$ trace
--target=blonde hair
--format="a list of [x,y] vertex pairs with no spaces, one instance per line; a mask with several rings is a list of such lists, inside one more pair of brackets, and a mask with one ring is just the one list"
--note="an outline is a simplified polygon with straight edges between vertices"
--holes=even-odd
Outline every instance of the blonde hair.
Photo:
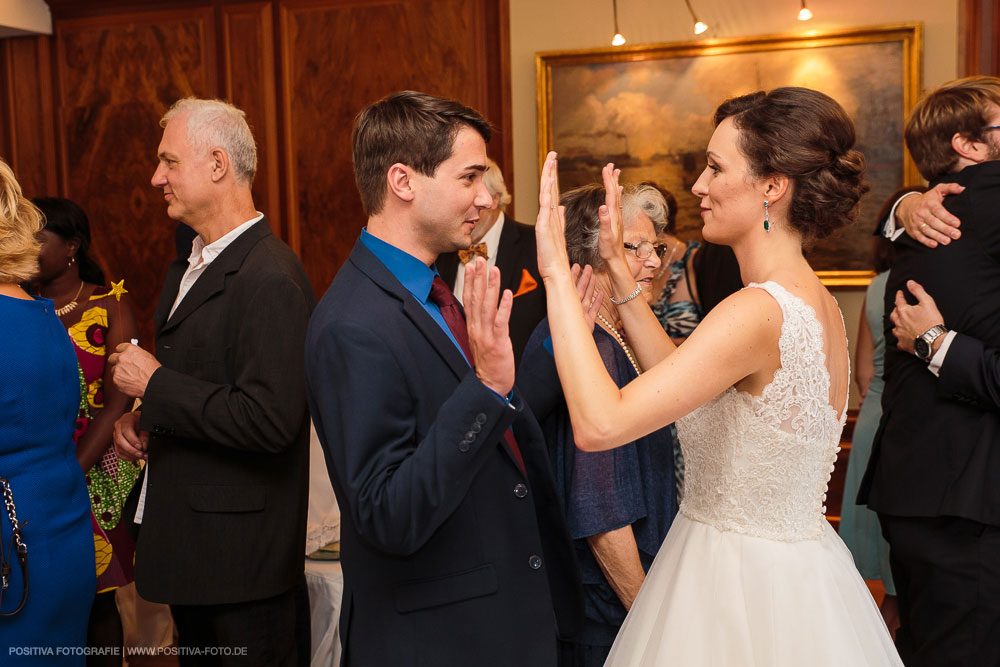
[[487,162],[489,169],[483,174],[483,182],[490,194],[499,197],[498,208],[504,211],[512,199],[505,185],[503,174],[496,162],[488,157]]
[[202,99],[190,97],[181,99],[174,103],[161,119],[160,126],[164,128],[174,115],[183,112],[190,112],[187,121],[187,137],[191,143],[206,151],[220,146],[229,155],[237,180],[246,185],[251,185],[257,169],[257,156],[255,140],[245,117],[245,112],[225,101],[214,99]]
[[15,284],[31,279],[38,271],[38,256],[42,245],[36,237],[43,225],[43,219],[37,208],[24,196],[11,168],[0,158],[0,284]]

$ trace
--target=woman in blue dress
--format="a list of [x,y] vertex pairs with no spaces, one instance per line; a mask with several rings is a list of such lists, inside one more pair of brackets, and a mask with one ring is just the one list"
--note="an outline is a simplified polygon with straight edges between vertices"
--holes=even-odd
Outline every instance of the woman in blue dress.
[[[0,354],[0,477],[7,478],[27,556],[28,586],[24,607],[13,616],[0,617],[0,660],[5,664],[84,664],[88,616],[96,585],[93,538],[90,522],[90,506],[82,471],[76,459],[73,435],[80,396],[78,367],[73,349],[49,299],[33,299],[17,285],[36,273],[39,244],[36,237],[42,223],[38,212],[23,196],[10,168],[0,160],[0,339],[6,342]],[[9,613],[18,607],[25,590],[25,580],[13,548],[10,577],[0,603],[0,612]],[[6,555],[14,537],[11,518],[6,507],[0,504],[0,547]]]

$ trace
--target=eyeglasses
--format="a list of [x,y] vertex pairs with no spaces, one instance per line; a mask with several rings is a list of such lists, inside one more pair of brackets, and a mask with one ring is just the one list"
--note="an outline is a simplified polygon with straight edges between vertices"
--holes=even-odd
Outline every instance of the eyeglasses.
[[991,125],[993,126],[989,126],[982,128],[982,131],[987,131],[996,130],[1000,129],[1000,125]]
[[632,250],[638,259],[646,259],[650,257],[654,251],[658,258],[662,258],[667,250],[667,246],[661,243],[655,244],[649,241],[643,241],[638,244],[626,243],[623,244],[626,249]]

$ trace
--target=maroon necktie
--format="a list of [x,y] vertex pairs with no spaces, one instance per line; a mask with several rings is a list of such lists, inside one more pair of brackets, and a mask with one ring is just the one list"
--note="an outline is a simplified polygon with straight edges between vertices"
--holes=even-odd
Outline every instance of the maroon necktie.
[[[473,360],[469,345],[466,321],[458,301],[440,276],[436,275],[433,280],[430,291],[429,300],[439,306],[443,318],[457,341],[469,364],[474,367]],[[522,471],[525,472],[525,467],[521,453],[510,428],[504,432],[505,439]]]

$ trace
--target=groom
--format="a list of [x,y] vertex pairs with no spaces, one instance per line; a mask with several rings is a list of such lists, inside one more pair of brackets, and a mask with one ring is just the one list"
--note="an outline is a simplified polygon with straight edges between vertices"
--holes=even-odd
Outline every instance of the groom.
[[486,344],[469,345],[463,312],[433,265],[438,254],[467,248],[480,211],[492,203],[483,181],[490,127],[478,113],[454,101],[403,91],[376,102],[358,115],[352,135],[355,177],[369,219],[355,247],[316,310],[309,327],[306,352],[309,403],[342,514],[342,554],[345,583],[341,619],[344,665],[518,665],[550,667],[556,663],[556,637],[574,634],[582,620],[582,594],[569,535],[553,485],[542,433],[514,383],[514,359],[505,321]]

